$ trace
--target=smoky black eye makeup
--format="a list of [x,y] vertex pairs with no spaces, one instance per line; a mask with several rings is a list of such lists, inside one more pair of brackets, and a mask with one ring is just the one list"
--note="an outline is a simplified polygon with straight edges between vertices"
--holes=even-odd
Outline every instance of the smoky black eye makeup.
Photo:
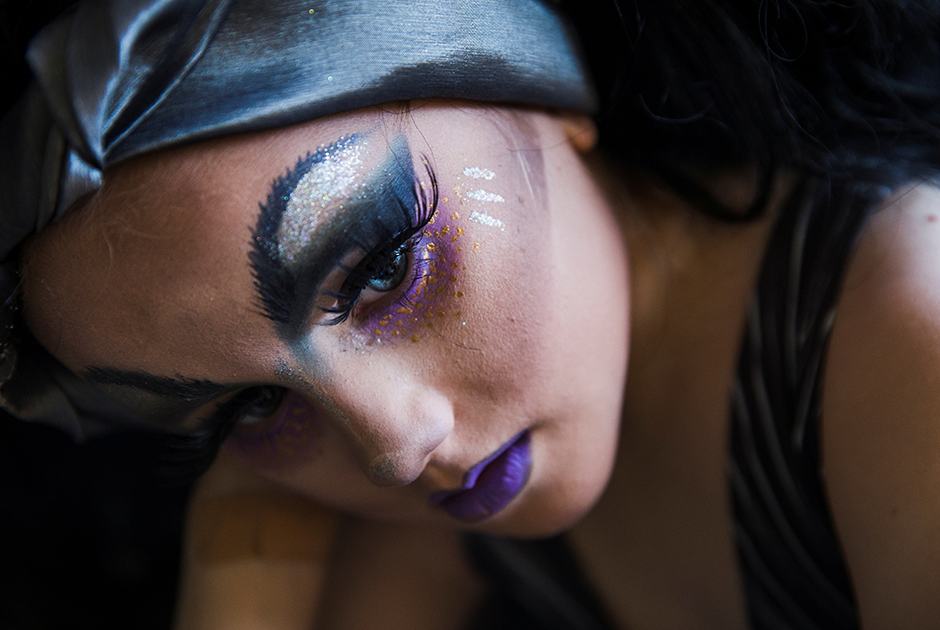
[[432,219],[437,201],[437,181],[432,166],[422,157],[423,170],[417,176],[407,141],[401,136],[390,142],[383,136],[381,152],[367,136],[348,136],[299,158],[293,168],[273,182],[266,201],[260,205],[249,258],[261,311],[274,323],[279,335],[289,343],[304,336],[312,319],[328,326],[343,323],[350,315],[364,291],[390,292],[408,282],[409,271],[414,272],[413,250],[423,227]]

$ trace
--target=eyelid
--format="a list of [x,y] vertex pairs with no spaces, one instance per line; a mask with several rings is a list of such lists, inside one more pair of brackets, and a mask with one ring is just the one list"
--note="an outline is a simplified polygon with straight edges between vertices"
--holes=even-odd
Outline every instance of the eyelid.
[[[389,234],[384,241],[373,246],[360,260],[356,266],[348,270],[346,278],[338,291],[322,290],[322,295],[338,300],[338,306],[320,307],[320,311],[335,315],[321,324],[330,326],[339,324],[347,320],[355,307],[368,281],[369,266],[379,257],[393,253],[401,246],[417,236],[419,238],[423,228],[430,223],[437,211],[439,192],[436,175],[425,155],[421,156],[430,185],[430,192],[421,180],[416,176],[413,183],[412,191],[415,201],[415,207],[410,211],[414,214],[411,226],[395,234]],[[398,203],[404,208],[403,202],[399,198]],[[409,254],[412,261],[414,257]]]
[[222,396],[208,407],[209,415],[197,415],[192,419],[184,422],[189,428],[180,433],[169,434],[167,444],[169,449],[168,462],[164,467],[164,472],[172,477],[177,477],[190,480],[194,479],[209,469],[221,445],[229,435],[239,416],[238,410],[251,400],[250,389],[243,389]]

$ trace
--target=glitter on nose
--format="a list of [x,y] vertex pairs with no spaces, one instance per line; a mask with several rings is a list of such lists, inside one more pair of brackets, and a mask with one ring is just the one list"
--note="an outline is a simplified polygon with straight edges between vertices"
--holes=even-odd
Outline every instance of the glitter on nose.
[[395,461],[386,454],[383,454],[376,458],[370,465],[370,477],[376,481],[389,481],[395,479],[397,472],[397,466]]

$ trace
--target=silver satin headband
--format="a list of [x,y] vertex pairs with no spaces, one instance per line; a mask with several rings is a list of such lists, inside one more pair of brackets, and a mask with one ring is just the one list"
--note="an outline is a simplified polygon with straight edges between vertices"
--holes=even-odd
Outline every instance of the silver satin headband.
[[84,0],[76,10],[47,26],[31,43],[27,56],[37,81],[0,125],[0,262],[19,241],[57,219],[79,198],[101,186],[101,170],[123,159],[165,147],[212,137],[286,125],[361,107],[411,99],[438,97],[536,105],[591,113],[595,100],[568,29],[554,11],[538,0]]

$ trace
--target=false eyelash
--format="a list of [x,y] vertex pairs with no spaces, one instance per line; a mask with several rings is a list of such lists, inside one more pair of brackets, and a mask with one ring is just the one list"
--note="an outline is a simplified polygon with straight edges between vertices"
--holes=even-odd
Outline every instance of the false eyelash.
[[[415,199],[414,224],[397,234],[389,235],[384,242],[370,250],[355,267],[340,266],[347,276],[339,291],[322,291],[322,294],[337,300],[339,305],[329,307],[320,307],[321,311],[334,315],[321,325],[334,326],[347,320],[360,297],[363,290],[376,271],[383,268],[390,260],[400,252],[410,258],[416,247],[421,230],[430,222],[436,211],[439,193],[437,178],[426,157],[422,155],[425,170],[430,182],[430,195],[419,180],[415,180],[412,191]],[[419,266],[415,264],[412,285],[420,275]],[[403,200],[397,199],[401,209],[406,210]],[[362,249],[366,250],[367,246],[360,244]]]
[[260,386],[242,390],[226,402],[217,404],[215,410],[210,416],[198,418],[199,428],[185,433],[168,434],[166,441],[166,448],[161,471],[164,476],[181,480],[185,482],[194,480],[207,471],[214,461],[221,446],[244,415],[249,405],[257,400]]

